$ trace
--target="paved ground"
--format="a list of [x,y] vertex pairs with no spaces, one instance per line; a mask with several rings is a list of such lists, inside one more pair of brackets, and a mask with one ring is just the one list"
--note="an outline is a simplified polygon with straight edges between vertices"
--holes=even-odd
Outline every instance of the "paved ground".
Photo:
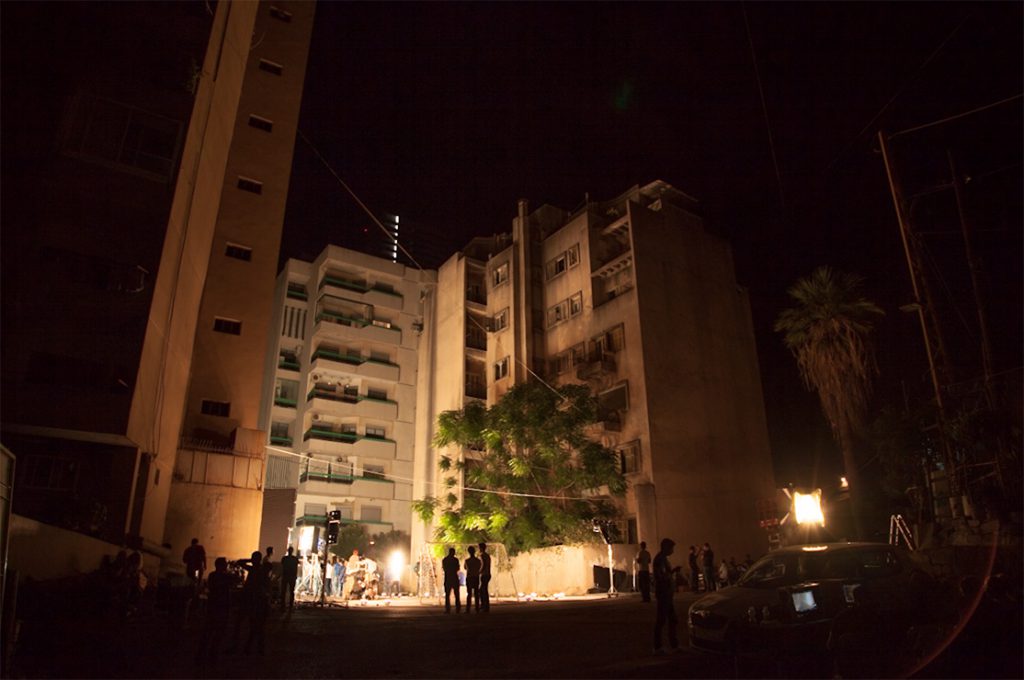
[[[217,667],[203,671],[193,664],[199,632],[196,627],[171,626],[164,612],[145,611],[124,626],[91,625],[88,611],[50,623],[46,630],[28,634],[13,668],[2,674],[6,677],[90,677],[363,678],[543,678],[786,677],[793,671],[754,665],[735,667],[732,658],[709,656],[684,648],[679,655],[656,656],[652,653],[653,603],[642,603],[637,595],[624,595],[616,599],[599,598],[575,601],[494,604],[489,614],[445,614],[441,607],[400,605],[321,609],[303,606],[289,614],[275,614],[268,624],[267,645],[264,655],[223,655]],[[934,667],[926,675],[930,677],[999,677],[1007,674],[963,659]],[[685,642],[685,611],[696,596],[685,592],[675,598],[680,616],[680,635]]]

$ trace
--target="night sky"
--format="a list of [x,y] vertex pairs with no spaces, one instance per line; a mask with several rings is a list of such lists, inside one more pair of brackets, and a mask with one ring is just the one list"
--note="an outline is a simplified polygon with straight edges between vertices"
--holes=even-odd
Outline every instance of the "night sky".
[[[510,231],[517,198],[574,210],[588,193],[593,200],[610,199],[634,185],[660,179],[701,200],[706,229],[731,241],[738,281],[750,291],[777,481],[811,483],[839,470],[840,459],[814,395],[803,389],[794,362],[770,326],[787,301],[786,288],[821,263],[864,275],[866,294],[888,312],[877,330],[879,404],[929,396],[917,319],[897,310],[911,299],[910,283],[875,132],[904,130],[1021,94],[1022,81],[1021,3],[582,4],[398,4],[319,2],[299,127],[360,197],[376,212],[391,212],[451,235],[457,247],[473,236]],[[972,116],[901,138],[893,145],[909,192],[949,181],[944,149],[951,148],[965,172],[975,177],[976,213],[1003,368],[1021,365],[1021,98]],[[313,259],[327,243],[347,245],[369,222],[307,146],[298,139],[281,256]],[[970,339],[964,317],[972,313],[956,297],[963,284],[955,207],[944,194],[920,200],[914,216],[936,235],[928,240],[930,257],[949,293],[948,315]],[[745,24],[745,9],[764,94],[766,121]],[[774,140],[777,176],[768,129]]]

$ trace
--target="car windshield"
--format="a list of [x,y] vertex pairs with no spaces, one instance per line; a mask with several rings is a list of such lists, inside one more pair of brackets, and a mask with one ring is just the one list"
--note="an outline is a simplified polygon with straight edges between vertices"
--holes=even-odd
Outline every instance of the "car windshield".
[[900,567],[893,551],[886,546],[870,547],[835,549],[810,552],[770,554],[757,561],[738,581],[739,586],[754,588],[773,588],[793,585],[807,580],[831,578],[848,579],[861,579],[896,573]]

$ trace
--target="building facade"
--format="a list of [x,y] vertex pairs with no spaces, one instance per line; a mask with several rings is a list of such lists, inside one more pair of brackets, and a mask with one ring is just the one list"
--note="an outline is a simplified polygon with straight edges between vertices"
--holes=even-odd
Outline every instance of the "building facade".
[[[423,331],[423,303],[435,282],[435,273],[331,245],[312,264],[289,259],[277,280],[270,345],[265,366],[260,428],[267,433],[268,450],[262,542],[274,545],[294,544],[306,550],[316,546],[328,512],[338,510],[343,522],[364,525],[369,535],[392,531],[410,533],[414,443],[416,425],[420,337]],[[294,489],[294,509],[277,499]]]
[[218,4],[29,3],[4,7],[3,306],[2,438],[19,461],[11,531],[11,566],[38,579],[93,569],[101,557],[126,544],[143,552],[150,566],[163,554],[165,516],[198,314],[232,130],[220,124],[236,116],[257,11],[252,3],[223,2]]
[[180,441],[176,458],[164,540],[176,550],[185,548],[193,536],[200,539],[209,554],[233,557],[251,554],[259,539],[264,471],[264,435],[258,424],[266,341],[272,310],[273,291],[315,7],[313,2],[259,2],[251,41],[246,50],[245,78],[236,115],[218,122],[234,132],[226,170],[217,183],[222,192],[196,331]]
[[[774,496],[774,480],[747,292],[736,284],[729,245],[704,231],[695,200],[660,180],[602,203],[590,203],[573,215],[547,205],[531,213],[522,201],[511,234],[476,240],[441,266],[427,326],[430,336],[424,361],[434,372],[429,385],[420,385],[427,414],[422,448],[417,451],[415,496],[436,495],[438,457],[445,454],[464,460],[477,455],[470,451],[438,451],[428,446],[437,414],[475,399],[493,403],[515,382],[540,378],[551,384],[586,383],[600,400],[602,419],[591,434],[617,452],[628,483],[618,541],[654,545],[665,536],[684,544],[709,541],[720,556],[758,554],[767,548],[767,537],[759,525],[758,502]],[[431,529],[417,522],[413,543],[429,542]]]

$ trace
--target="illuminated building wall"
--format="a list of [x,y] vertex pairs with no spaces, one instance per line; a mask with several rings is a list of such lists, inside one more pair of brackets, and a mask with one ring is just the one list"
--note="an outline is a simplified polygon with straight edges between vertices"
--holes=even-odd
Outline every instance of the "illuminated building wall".
[[191,350],[232,131],[222,121],[235,119],[256,12],[255,4],[222,2],[215,7],[201,3],[28,3],[4,7],[4,22],[15,27],[4,39],[3,278],[3,444],[19,457],[11,536],[11,564],[25,575],[44,578],[90,570],[124,544],[142,550],[150,567],[163,551],[164,522],[191,359]]
[[[590,386],[601,402],[602,420],[591,434],[620,453],[620,463],[629,483],[618,537],[621,542],[657,544],[665,536],[684,544],[710,541],[720,556],[758,554],[767,548],[767,537],[758,524],[757,502],[774,496],[774,483],[753,333],[746,293],[736,283],[728,244],[704,231],[694,200],[659,180],[602,203],[591,203],[572,215],[547,205],[529,213],[521,201],[511,236],[477,239],[439,268],[431,353],[423,362],[435,368],[430,387],[421,387],[429,399],[427,424],[432,435],[437,414],[477,398],[493,404],[514,382],[527,379],[527,367],[553,385],[579,382]],[[426,445],[418,450],[416,498],[433,491],[440,454],[472,459],[473,451],[436,451]],[[418,529],[416,540],[429,541],[429,528]]]
[[221,198],[197,327],[180,444],[175,465],[164,540],[177,552],[187,546],[191,537],[198,537],[212,556],[224,555],[233,558],[251,553],[258,545],[262,502],[265,433],[259,429],[260,404],[267,335],[273,310],[273,292],[315,4],[311,2],[260,2],[246,53],[245,79],[236,116],[217,120],[223,132],[234,131],[226,170],[219,179]]
[[295,545],[302,527],[323,527],[327,511],[340,510],[343,522],[363,524],[370,535],[395,530],[410,533],[414,443],[417,408],[418,349],[423,326],[423,301],[433,286],[436,272],[419,270],[373,256],[329,245],[313,264],[289,259],[277,280],[269,350],[265,364],[260,423],[268,442],[266,489],[295,489],[294,515],[268,509],[262,542],[283,547],[292,527],[291,543]]

